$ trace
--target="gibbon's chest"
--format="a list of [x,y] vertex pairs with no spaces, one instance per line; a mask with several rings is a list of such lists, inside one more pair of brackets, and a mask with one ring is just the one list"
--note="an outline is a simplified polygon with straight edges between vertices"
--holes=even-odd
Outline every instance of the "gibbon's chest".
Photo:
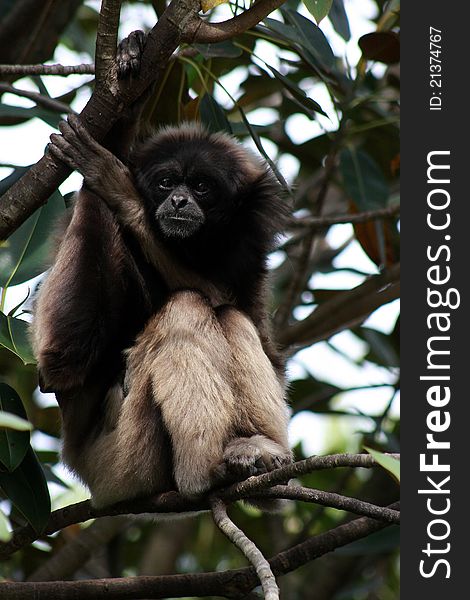
[[172,254],[167,249],[163,249],[157,258],[157,267],[160,275],[164,281],[170,293],[181,290],[194,290],[199,292],[209,300],[213,308],[223,305],[236,305],[236,297],[234,291],[231,286],[227,283],[210,278],[198,272],[194,269],[185,264],[182,260]]

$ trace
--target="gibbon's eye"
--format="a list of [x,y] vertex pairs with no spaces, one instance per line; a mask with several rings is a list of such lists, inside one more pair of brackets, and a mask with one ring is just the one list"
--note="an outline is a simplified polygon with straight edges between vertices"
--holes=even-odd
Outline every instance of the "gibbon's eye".
[[166,190],[168,190],[173,189],[173,188],[175,184],[174,180],[170,177],[165,177],[160,180],[158,184],[159,188]]
[[209,192],[210,190],[210,185],[207,181],[201,180],[194,182],[193,186],[194,190],[200,194],[205,194]]

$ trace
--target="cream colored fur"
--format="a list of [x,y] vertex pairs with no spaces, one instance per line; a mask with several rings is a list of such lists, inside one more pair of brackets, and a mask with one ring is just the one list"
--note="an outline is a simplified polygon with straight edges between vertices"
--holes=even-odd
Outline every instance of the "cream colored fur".
[[[146,495],[170,489],[168,467],[160,452],[165,443],[163,428],[171,440],[173,474],[177,489],[189,498],[208,490],[226,470],[220,468],[226,463],[234,469],[249,469],[260,458],[271,469],[291,460],[287,439],[287,408],[283,398],[283,390],[262,348],[256,330],[247,317],[232,307],[224,309],[219,319],[208,302],[198,292],[176,292],[161,311],[151,319],[128,354],[126,382],[127,396],[123,399],[119,387],[108,392],[104,432],[79,456],[68,456],[64,448],[64,458],[92,490],[94,505],[101,506],[135,496]],[[155,418],[161,414],[163,429],[155,428]]]

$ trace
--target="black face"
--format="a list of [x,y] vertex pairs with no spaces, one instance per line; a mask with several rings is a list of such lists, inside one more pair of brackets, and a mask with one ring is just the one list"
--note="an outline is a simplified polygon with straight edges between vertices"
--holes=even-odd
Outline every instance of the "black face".
[[167,237],[187,238],[197,232],[206,221],[205,210],[215,201],[214,194],[216,190],[216,183],[208,178],[200,175],[196,172],[188,172],[184,169],[184,165],[174,164],[168,164],[157,180],[153,179],[154,188],[153,197],[157,209],[155,215],[161,231]]
[[155,219],[158,229],[165,238],[182,239],[190,238],[198,233],[210,233],[216,229],[220,232],[223,227],[229,224],[233,214],[236,210],[241,192],[240,171],[235,154],[231,155],[230,147],[213,141],[208,135],[189,136],[183,132],[180,137],[163,134],[150,141],[139,151],[134,159],[137,185],[148,205],[151,217]]

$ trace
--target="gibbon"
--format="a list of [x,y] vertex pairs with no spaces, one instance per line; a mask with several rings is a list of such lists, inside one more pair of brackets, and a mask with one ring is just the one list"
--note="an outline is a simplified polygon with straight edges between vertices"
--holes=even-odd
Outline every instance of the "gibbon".
[[270,337],[266,304],[266,259],[284,225],[287,209],[274,178],[269,169],[228,135],[209,132],[197,124],[164,129],[134,147],[125,165],[112,153],[93,140],[76,116],[60,124],[61,135],[51,135],[50,152],[84,176],[84,185],[75,202],[72,216],[59,245],[55,261],[38,294],[32,331],[42,390],[55,392],[63,417],[63,461],[89,486],[95,507],[174,489],[191,498],[219,485],[275,468],[292,461],[287,437],[288,409],[285,400],[283,362]]

